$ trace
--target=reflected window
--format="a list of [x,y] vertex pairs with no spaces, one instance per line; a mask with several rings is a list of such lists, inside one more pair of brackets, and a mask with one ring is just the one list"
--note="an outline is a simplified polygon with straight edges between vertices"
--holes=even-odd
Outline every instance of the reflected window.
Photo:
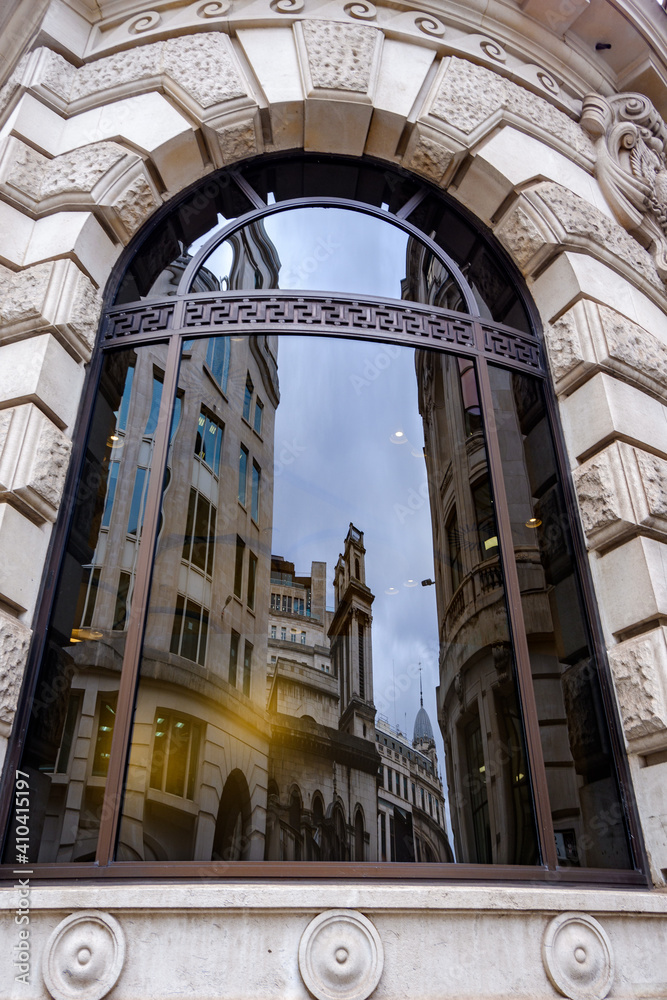
[[249,422],[250,420],[250,415],[253,393],[254,389],[252,381],[249,375],[247,375],[244,391],[243,408],[242,414],[243,419]]
[[192,800],[195,796],[201,729],[199,723],[185,716],[158,709],[155,724],[150,773],[150,787],[169,794]]
[[203,665],[205,664],[208,626],[208,611],[192,600],[178,594],[176,598],[176,609],[174,614],[170,650],[171,652]]
[[206,363],[214,378],[224,393],[227,393],[227,385],[229,372],[230,356],[230,341],[228,337],[217,337],[209,339],[208,343],[206,357]]
[[262,402],[257,398],[255,405],[253,428],[257,434],[261,436],[262,430],[262,423],[264,406]]
[[221,426],[209,416],[206,412],[202,411],[199,416],[197,432],[195,442],[195,455],[209,467],[216,476],[219,472],[223,430]]
[[97,724],[96,737],[92,761],[92,776],[106,776],[108,771],[112,739],[114,729],[117,701],[116,694],[110,695],[100,695],[98,699],[97,714]]
[[260,491],[261,471],[256,462],[253,462],[252,470],[251,491],[251,517],[257,524],[259,521],[259,507]]
[[248,449],[243,445],[241,445],[239,454],[238,477],[238,499],[241,504],[245,506],[246,500],[247,483]]

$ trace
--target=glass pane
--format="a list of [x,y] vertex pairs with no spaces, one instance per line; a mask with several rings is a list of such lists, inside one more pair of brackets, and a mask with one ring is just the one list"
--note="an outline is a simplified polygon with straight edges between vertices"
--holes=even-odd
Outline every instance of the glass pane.
[[540,729],[559,863],[565,866],[607,868],[632,867],[596,665],[589,642],[574,565],[573,548],[561,485],[558,479],[554,447],[546,415],[542,387],[535,379],[490,366],[490,374],[527,634]]
[[[157,418],[148,426],[156,366],[164,369],[166,346],[147,346],[110,353],[105,357],[66,548],[52,612],[20,769],[30,776],[30,841],[28,860],[32,862],[80,861],[94,859],[115,718],[117,694],[139,545],[137,530],[142,507],[134,485],[150,472]],[[10,836],[5,860],[14,861]]]
[[[446,309],[463,310],[464,305],[460,290],[444,265],[417,239],[387,220],[348,209],[306,207],[288,210],[254,221],[230,236],[208,256],[197,273],[191,291],[197,291],[197,283],[223,290],[258,289],[298,289],[369,295],[427,303]],[[249,399],[244,416],[249,419]]]
[[[465,415],[477,403],[474,371],[450,356],[395,346],[320,338],[264,336],[231,340],[228,395],[214,398],[204,363],[211,346],[206,340],[189,341],[180,365],[181,423],[172,443],[172,476],[165,492],[141,664],[117,860],[417,861],[531,864],[539,860],[497,545],[485,545],[496,533],[483,430]],[[195,448],[203,404],[223,428],[219,475],[215,476]],[[262,470],[257,517],[238,498],[239,454],[247,472]],[[264,400],[262,439],[254,435],[243,418],[247,379]],[[455,580],[446,526],[457,511],[453,536],[459,575]],[[382,375],[362,387],[356,377],[373,364]],[[202,511],[217,511],[206,533]],[[206,558],[192,555],[205,538]]]

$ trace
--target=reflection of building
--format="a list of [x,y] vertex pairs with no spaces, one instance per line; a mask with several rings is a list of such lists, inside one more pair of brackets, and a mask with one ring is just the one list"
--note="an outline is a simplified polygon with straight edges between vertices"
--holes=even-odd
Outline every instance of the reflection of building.
[[[457,860],[508,863],[529,860],[534,849],[532,825],[526,819],[529,808],[525,746],[521,727],[515,665],[511,656],[505,594],[499,563],[497,531],[473,363],[420,352],[416,361],[432,516],[440,642],[439,719],[443,734]],[[538,388],[517,374],[494,371],[492,386],[532,679],[559,861],[561,865],[599,867],[624,858],[623,836],[615,803],[607,739],[600,731],[601,708],[580,611],[551,444]],[[602,814],[607,817],[599,845],[586,832],[591,819]]]
[[445,746],[445,761],[457,861],[516,863],[521,861],[523,818],[527,777],[516,696],[510,663],[507,624],[486,453],[472,364],[455,358],[419,352],[416,358],[420,409],[424,424],[425,448],[434,540],[436,596],[440,634],[440,679],[438,710]]
[[[257,626],[257,613],[269,604],[269,550],[266,541],[272,518],[273,421],[278,395],[274,338],[258,337],[231,344],[228,337],[187,342],[181,363],[164,490],[156,563],[135,714],[119,849],[120,859],[263,857],[269,727],[264,713],[266,630]],[[116,425],[106,444],[105,477],[101,485],[72,627],[72,645],[60,654],[72,659],[71,693],[45,814],[40,860],[82,859],[94,853],[115,718],[119,670],[144,518],[164,366],[164,350],[150,346],[120,355],[108,375]],[[236,829],[241,813],[244,817],[241,839]]]
[[373,597],[365,584],[365,552],[362,533],[351,523],[335,572],[336,609],[326,611],[326,563],[313,562],[310,577],[295,576],[293,564],[274,556],[272,560],[269,638],[268,706],[273,726],[270,767],[269,822],[266,857],[310,860],[453,861],[446,837],[444,804],[430,722],[423,706],[417,715],[413,745],[381,720],[374,721],[371,605]]

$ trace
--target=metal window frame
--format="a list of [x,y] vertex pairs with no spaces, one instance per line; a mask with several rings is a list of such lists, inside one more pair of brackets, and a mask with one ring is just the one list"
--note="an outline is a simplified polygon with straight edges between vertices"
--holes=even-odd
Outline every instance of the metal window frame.
[[[182,276],[179,292],[186,289],[200,262],[230,233],[259,218],[295,207],[342,207],[384,219],[415,236],[439,258],[459,284],[470,311],[466,314],[374,297],[295,292],[189,293],[141,304],[111,305],[120,280],[134,253],[176,203],[168,204],[121,256],[108,283],[100,337],[89,366],[88,379],[80,405],[72,457],[61,512],[52,536],[14,734],[7,756],[0,799],[0,822],[6,826],[13,796],[13,776],[23,748],[59,574],[64,555],[104,357],[108,351],[143,344],[167,344],[167,354],[148,493],[130,611],[114,732],[95,862],[34,864],[32,881],[70,878],[169,877],[392,879],[502,881],[646,887],[648,867],[638,820],[591,576],[552,385],[544,357],[538,314],[515,267],[490,234],[457,205],[456,209],[476,230],[509,272],[533,326],[535,340],[498,322],[483,320],[460,268],[434,242],[404,219],[431,187],[427,185],[395,214],[349,199],[315,197],[292,199],[268,206],[256,195],[254,210],[230,223],[201,247]],[[285,335],[313,334],[417,346],[475,360],[491,481],[494,494],[509,623],[516,662],[521,714],[530,769],[541,864],[529,866],[455,863],[337,862],[120,862],[113,859],[120,821],[124,778],[127,765],[163,487],[182,348],[186,340],[234,333],[252,335],[265,329]],[[557,467],[564,493],[591,650],[596,660],[635,870],[579,869],[558,867],[512,535],[487,366],[487,361],[531,375],[544,385],[547,414],[555,444]],[[324,324],[299,318],[287,329],[268,318],[239,319],[238,306],[246,306],[246,313],[269,306],[303,311],[310,303],[316,309],[346,309],[359,319],[345,327],[336,319]],[[228,311],[223,321],[187,325],[187,309],[212,298]],[[150,321],[130,332],[116,330],[113,323],[143,313]],[[384,310],[394,311],[404,326],[392,330],[371,321]],[[507,345],[513,336],[520,347],[504,356],[495,350],[498,343]],[[14,879],[13,865],[1,865],[0,876]],[[227,172],[245,191],[250,185],[234,171]],[[473,335],[458,343],[456,331],[465,326]],[[448,200],[442,191],[431,188],[446,204]],[[181,194],[181,201],[197,184]],[[236,318],[228,309],[236,304]]]

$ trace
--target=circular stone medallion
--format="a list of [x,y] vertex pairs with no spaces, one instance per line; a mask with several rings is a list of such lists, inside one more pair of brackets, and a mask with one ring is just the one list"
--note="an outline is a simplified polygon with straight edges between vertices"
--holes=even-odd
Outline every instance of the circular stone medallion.
[[364,915],[353,910],[330,910],[319,915],[312,920],[303,933],[299,948],[299,967],[304,983],[316,1000],[366,1000],[377,986],[382,973],[384,957],[382,944],[378,933],[374,926]]
[[101,1000],[112,988],[118,980],[125,957],[125,941],[120,925],[112,916],[98,911],[82,911],[65,918],[55,929],[48,940],[43,959],[43,977],[47,988],[54,1000]]
[[611,988],[614,973],[612,949],[608,936],[598,921],[588,915],[573,913],[564,913],[553,919],[547,927],[542,944],[542,954],[544,966],[550,981],[560,993],[571,1000],[604,1000]]

